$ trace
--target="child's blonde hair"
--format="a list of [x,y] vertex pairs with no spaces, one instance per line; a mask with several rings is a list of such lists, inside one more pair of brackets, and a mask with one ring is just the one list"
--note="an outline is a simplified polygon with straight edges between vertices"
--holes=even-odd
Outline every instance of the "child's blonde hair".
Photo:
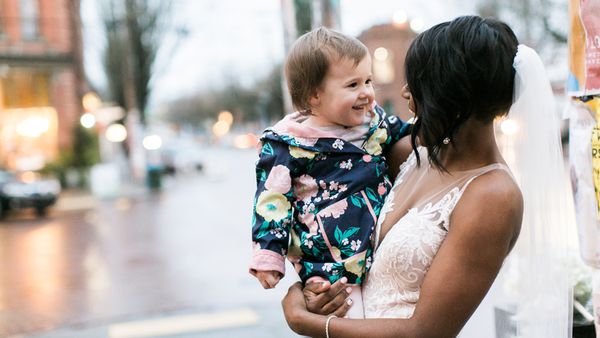
[[311,108],[309,102],[310,98],[322,83],[332,62],[345,58],[353,60],[356,66],[369,53],[367,47],[357,39],[324,27],[320,27],[304,34],[295,41],[290,50],[285,63],[285,73],[288,87],[294,108],[303,113],[309,113]]

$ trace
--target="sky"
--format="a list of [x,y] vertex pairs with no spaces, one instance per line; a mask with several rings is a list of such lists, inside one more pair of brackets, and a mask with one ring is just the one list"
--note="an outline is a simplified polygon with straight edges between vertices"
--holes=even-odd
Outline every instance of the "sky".
[[[204,90],[221,87],[230,81],[248,84],[269,72],[273,66],[282,62],[284,55],[280,0],[172,0],[173,9],[172,32],[165,40],[157,59],[157,73],[152,83],[151,109],[169,101]],[[470,0],[340,0],[341,20],[341,32],[355,36],[373,25],[391,22],[394,12],[405,11],[409,17],[422,19],[425,28],[460,15],[474,13],[474,1]],[[103,74],[100,55],[105,43],[97,3],[105,0],[82,0],[82,18],[84,25],[84,52],[86,71],[94,86],[103,86],[106,80]],[[174,31],[179,27],[185,27],[189,32],[187,36],[178,38]]]

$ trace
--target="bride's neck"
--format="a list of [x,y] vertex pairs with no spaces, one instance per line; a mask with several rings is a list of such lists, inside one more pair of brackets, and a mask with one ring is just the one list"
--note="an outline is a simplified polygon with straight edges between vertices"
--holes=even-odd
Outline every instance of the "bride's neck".
[[441,154],[440,162],[450,172],[472,169],[499,162],[504,162],[501,156],[496,143],[494,132],[493,122],[483,123],[472,118],[465,122],[456,135],[451,143],[445,146],[447,148]]

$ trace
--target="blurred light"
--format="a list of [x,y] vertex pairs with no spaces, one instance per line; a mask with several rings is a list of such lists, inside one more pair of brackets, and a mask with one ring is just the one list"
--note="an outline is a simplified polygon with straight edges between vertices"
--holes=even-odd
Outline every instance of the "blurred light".
[[132,208],[132,203],[130,199],[125,197],[121,197],[116,200],[114,204],[116,209],[120,211],[126,211]]
[[143,138],[143,145],[145,149],[150,150],[156,150],[162,147],[162,140],[160,136],[158,135],[150,135]]
[[422,19],[418,18],[414,18],[416,19],[411,20],[410,25],[411,29],[416,32],[420,32],[422,31],[424,27],[424,23]]
[[26,171],[21,174],[20,177],[21,180],[26,183],[30,183],[34,182],[37,178],[38,176],[35,172],[31,171]]
[[218,117],[218,121],[223,121],[230,125],[233,123],[233,116],[231,112],[227,111],[224,111],[220,112]]
[[212,130],[214,135],[218,137],[222,137],[228,133],[230,128],[230,124],[225,121],[221,120],[220,120],[213,125]]
[[235,137],[233,143],[234,147],[241,149],[245,149],[254,147],[258,144],[258,139],[256,135],[252,133],[247,133],[249,134],[239,135]]
[[121,124],[112,124],[106,129],[105,136],[110,142],[120,142],[124,141],[127,137],[127,131],[125,127]]
[[515,121],[508,118],[501,122],[501,123],[500,127],[503,134],[508,135],[513,135],[518,132],[519,127],[518,123]]
[[379,47],[374,51],[374,55],[375,59],[379,61],[384,61],[388,59],[389,53],[387,49],[383,47]]
[[96,119],[94,115],[90,113],[86,113],[81,116],[80,121],[81,125],[85,128],[93,128],[96,123]]
[[88,92],[83,96],[82,101],[83,106],[85,110],[85,111],[90,112],[95,110],[101,107],[102,103],[100,98],[96,93],[92,92]]
[[396,24],[404,24],[407,22],[408,18],[408,17],[405,11],[401,10],[397,11],[393,14],[393,22]]
[[50,123],[48,119],[43,117],[29,117],[20,122],[17,126],[17,133],[22,136],[27,137],[36,138],[49,130],[49,125]]

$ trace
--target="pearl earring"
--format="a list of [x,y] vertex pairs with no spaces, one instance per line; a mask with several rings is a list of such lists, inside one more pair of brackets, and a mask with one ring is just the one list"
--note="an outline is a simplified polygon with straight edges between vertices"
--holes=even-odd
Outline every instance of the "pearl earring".
[[450,139],[451,138],[447,137],[443,139],[443,143],[444,145],[448,145],[450,143]]

